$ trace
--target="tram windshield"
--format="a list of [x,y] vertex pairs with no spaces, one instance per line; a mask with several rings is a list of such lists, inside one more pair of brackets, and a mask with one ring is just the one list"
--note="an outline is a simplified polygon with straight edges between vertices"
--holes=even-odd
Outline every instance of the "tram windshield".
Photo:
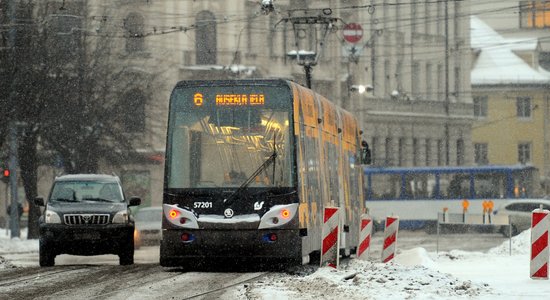
[[[292,185],[292,178],[290,136],[290,112],[291,104],[289,90],[282,87],[233,86],[178,88],[172,95],[168,138],[167,169],[167,188],[200,188],[239,187],[250,178],[249,187],[288,187]],[[275,157],[269,167],[264,168],[253,178],[249,177],[271,157]]]

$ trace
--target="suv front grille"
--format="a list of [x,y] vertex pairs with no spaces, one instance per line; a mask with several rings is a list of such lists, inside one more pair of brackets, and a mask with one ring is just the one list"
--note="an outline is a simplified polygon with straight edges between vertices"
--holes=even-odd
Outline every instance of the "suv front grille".
[[70,225],[104,225],[109,223],[109,214],[64,214],[64,220],[65,224]]

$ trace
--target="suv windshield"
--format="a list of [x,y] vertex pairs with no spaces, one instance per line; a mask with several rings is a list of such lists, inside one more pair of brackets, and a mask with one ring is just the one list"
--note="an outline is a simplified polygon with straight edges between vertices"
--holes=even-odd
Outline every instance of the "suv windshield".
[[85,181],[64,181],[55,183],[49,201],[68,202],[92,201],[101,202],[122,202],[124,200],[120,186],[115,182]]

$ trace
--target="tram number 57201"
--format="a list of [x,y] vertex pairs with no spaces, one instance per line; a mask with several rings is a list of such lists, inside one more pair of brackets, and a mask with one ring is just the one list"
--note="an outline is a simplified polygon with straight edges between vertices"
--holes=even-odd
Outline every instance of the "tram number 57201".
[[212,202],[194,202],[194,208],[211,208],[213,207]]

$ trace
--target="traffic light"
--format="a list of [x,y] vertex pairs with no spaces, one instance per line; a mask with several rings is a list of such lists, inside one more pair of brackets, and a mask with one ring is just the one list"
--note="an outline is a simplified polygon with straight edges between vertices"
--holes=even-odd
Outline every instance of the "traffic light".
[[3,169],[2,172],[2,181],[7,184],[8,183],[9,183],[11,171],[8,169]]

